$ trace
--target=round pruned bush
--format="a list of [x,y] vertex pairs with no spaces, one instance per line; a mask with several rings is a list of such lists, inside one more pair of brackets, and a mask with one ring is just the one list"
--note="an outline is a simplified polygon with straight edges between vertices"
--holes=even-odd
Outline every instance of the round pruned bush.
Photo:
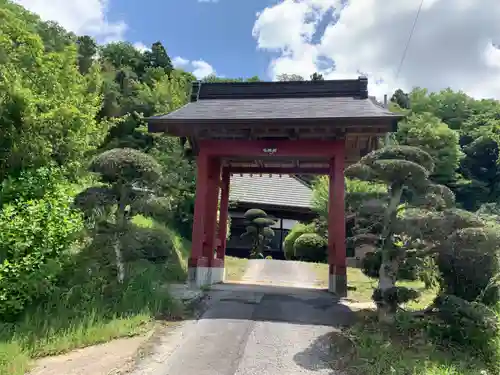
[[295,242],[302,234],[309,233],[315,233],[315,226],[310,224],[308,225],[300,223],[295,224],[287,235],[284,240],[283,246],[286,259],[291,260],[295,259],[295,253],[294,246]]
[[161,167],[153,157],[138,150],[127,148],[116,148],[104,152],[93,159],[90,166],[91,171],[99,174],[104,182],[114,183],[121,182],[128,184],[136,182],[142,185],[146,185],[158,181],[161,175]]
[[443,245],[437,257],[437,264],[442,276],[442,293],[451,294],[459,297],[467,301],[474,301],[479,300],[488,305],[496,305],[500,300],[498,283],[492,282],[500,273],[500,229],[497,225],[480,228],[466,228],[455,231]]
[[162,223],[167,224],[174,221],[174,215],[172,207],[172,199],[168,197],[160,197],[152,196],[154,197],[149,197],[135,201],[132,205],[132,209],[134,214],[140,214],[145,216],[150,217],[157,221]]
[[260,209],[250,209],[245,212],[244,217],[248,222],[252,222],[256,219],[263,218],[267,218],[267,216],[268,216],[266,212]]
[[432,156],[428,153],[419,148],[411,146],[399,145],[401,146],[389,146],[374,151],[363,157],[360,161],[361,164],[372,165],[376,162],[382,160],[391,160],[408,161],[417,164],[421,166],[430,173],[433,172],[435,165]]
[[[361,263],[361,269],[364,274],[369,277],[374,278],[378,278],[380,269],[382,262],[382,255],[380,251],[375,251],[373,252],[368,252],[365,256]],[[399,266],[397,278],[399,280],[405,280],[414,281],[419,279],[419,275],[421,271],[419,267],[420,263],[416,261],[410,256],[405,258],[403,262]]]
[[154,263],[164,263],[173,257],[175,252],[174,244],[170,234],[166,229],[160,226],[154,226],[151,228],[145,228],[132,226],[128,232],[122,237],[122,247],[123,257],[125,262],[132,262],[142,259]]
[[296,258],[304,261],[321,262],[326,261],[327,253],[327,240],[319,235],[314,233],[306,233],[298,237],[294,244],[294,253]]

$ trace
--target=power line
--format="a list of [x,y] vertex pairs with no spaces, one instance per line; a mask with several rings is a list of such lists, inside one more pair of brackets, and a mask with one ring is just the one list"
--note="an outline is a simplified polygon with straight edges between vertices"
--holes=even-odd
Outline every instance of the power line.
[[397,82],[402,67],[411,41],[419,18],[419,16],[421,12],[423,6],[424,0],[421,0],[419,7],[412,26],[403,54],[400,62],[398,68],[396,75],[396,80]]

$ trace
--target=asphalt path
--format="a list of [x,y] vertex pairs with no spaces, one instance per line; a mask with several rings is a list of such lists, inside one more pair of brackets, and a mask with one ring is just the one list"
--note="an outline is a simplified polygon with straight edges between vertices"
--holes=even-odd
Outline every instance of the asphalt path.
[[314,288],[315,275],[306,263],[274,260],[256,260],[251,262],[243,280],[246,284],[221,284],[213,287],[206,301],[206,308],[200,319],[186,322],[159,339],[152,355],[140,363],[133,375],[254,375],[337,374],[330,366],[332,355],[332,335],[352,320],[352,314],[348,307],[340,303],[328,292]]

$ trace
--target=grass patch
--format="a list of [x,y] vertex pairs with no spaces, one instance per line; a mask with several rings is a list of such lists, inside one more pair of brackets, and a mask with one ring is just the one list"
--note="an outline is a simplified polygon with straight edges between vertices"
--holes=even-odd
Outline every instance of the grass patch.
[[[359,302],[372,302],[371,296],[377,285],[377,280],[370,278],[363,274],[361,270],[357,268],[347,267],[348,294],[347,298]],[[411,302],[405,306],[412,309],[428,306],[434,298],[436,294],[434,290],[426,290],[423,283],[419,281],[400,281],[397,286],[403,286],[417,290],[422,294],[419,300]],[[317,286],[324,288],[328,288],[328,265],[321,263],[309,263],[317,275]]]
[[492,374],[487,372],[487,367],[484,363],[467,352],[455,347],[441,347],[431,342],[420,329],[416,329],[406,314],[402,313],[394,327],[385,328],[378,323],[373,312],[359,311],[360,322],[340,333],[331,333],[329,339],[332,350],[333,366],[343,370],[350,375],[385,375],[389,374],[402,375],[469,375]]
[[244,275],[247,269],[248,263],[248,259],[244,258],[240,258],[225,256],[226,281],[240,281]]
[[88,261],[68,270],[63,284],[59,286],[49,298],[39,301],[30,308],[16,321],[11,323],[0,322],[0,375],[22,375],[26,373],[33,359],[51,355],[61,354],[74,349],[105,342],[118,338],[145,334],[153,328],[156,319],[178,320],[184,313],[183,306],[171,298],[164,285],[170,281],[185,280],[187,269],[187,254],[190,248],[189,243],[170,230],[146,218],[134,218],[134,224],[141,228],[149,228],[154,227],[171,237],[176,256],[163,264],[154,264],[143,260],[127,264],[127,278],[124,284],[116,284],[113,267],[107,267],[100,258],[105,256],[97,249],[93,249]]

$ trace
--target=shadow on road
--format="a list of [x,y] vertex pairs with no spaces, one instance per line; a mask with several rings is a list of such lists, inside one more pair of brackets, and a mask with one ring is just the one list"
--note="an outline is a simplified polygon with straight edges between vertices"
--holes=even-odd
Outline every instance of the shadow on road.
[[333,331],[317,337],[312,344],[306,349],[294,355],[293,359],[296,364],[305,369],[312,371],[327,370],[332,370],[331,374],[338,374],[338,369],[344,368],[350,361],[355,354],[355,349],[353,343],[345,336],[341,332]]
[[304,288],[263,285],[235,284],[223,284],[213,286],[202,304],[201,319],[251,320],[257,322],[279,322],[291,324],[330,326],[331,327],[341,327],[349,325],[354,321],[354,314],[349,307],[339,302],[338,298],[325,290]]

